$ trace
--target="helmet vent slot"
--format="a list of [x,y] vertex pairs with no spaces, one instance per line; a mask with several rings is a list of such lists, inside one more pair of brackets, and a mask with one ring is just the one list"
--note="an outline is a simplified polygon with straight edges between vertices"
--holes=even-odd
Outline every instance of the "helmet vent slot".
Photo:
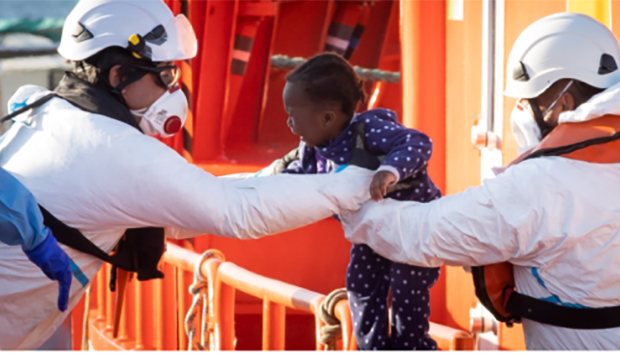
[[598,70],[598,74],[601,75],[607,74],[616,71],[618,68],[617,64],[615,60],[611,55],[607,54],[602,54],[600,61],[600,65]]
[[78,22],[72,34],[74,40],[78,43],[91,39],[94,37],[92,33],[85,28],[82,24]]
[[522,61],[519,61],[519,65],[516,66],[513,71],[513,79],[516,81],[522,81],[524,82],[529,80],[530,78],[528,74],[525,66]]

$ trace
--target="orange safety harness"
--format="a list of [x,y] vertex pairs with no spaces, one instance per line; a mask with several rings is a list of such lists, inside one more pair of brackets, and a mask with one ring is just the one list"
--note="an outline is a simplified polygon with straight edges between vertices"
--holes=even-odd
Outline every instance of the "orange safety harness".
[[[620,306],[597,308],[580,308],[564,306],[538,299],[516,292],[512,263],[507,262],[472,268],[476,295],[482,304],[494,315],[497,320],[511,325],[523,318],[555,326],[576,329],[600,329],[620,327]],[[593,163],[603,164],[620,163],[620,116],[608,115],[585,122],[560,124],[533,151],[518,158],[509,165],[511,166],[523,161],[540,157],[555,156]]]

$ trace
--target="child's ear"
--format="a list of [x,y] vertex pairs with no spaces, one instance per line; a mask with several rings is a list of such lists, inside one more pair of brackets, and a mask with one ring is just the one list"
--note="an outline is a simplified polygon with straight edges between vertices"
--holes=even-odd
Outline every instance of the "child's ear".
[[323,112],[322,117],[322,124],[324,128],[328,128],[335,123],[335,122],[337,118],[337,113],[332,110],[327,110]]

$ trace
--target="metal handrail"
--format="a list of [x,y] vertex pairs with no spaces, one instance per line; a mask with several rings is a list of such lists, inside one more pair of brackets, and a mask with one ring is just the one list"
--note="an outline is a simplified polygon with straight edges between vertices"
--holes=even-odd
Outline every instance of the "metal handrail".
[[[235,291],[239,290],[263,300],[263,350],[285,349],[285,336],[286,308],[295,309],[315,315],[315,326],[316,350],[324,349],[318,340],[321,336],[320,329],[324,326],[319,313],[325,295],[277,280],[262,276],[219,258],[211,258],[203,261],[197,253],[169,243],[164,258],[166,278],[148,282],[130,282],[129,298],[121,321],[120,337],[115,339],[112,335],[112,325],[114,298],[107,288],[109,267],[105,266],[96,281],[97,305],[90,318],[89,325],[91,340],[97,349],[120,350],[143,349],[186,349],[188,340],[180,326],[189,304],[183,297],[190,296],[187,292],[190,282],[185,276],[190,276],[196,264],[200,262],[200,273],[209,287],[206,294],[208,312],[203,320],[208,325],[203,327],[210,343],[210,350],[235,350]],[[474,338],[467,332],[432,323],[429,333],[437,342],[439,350],[474,350]],[[353,332],[348,300],[341,300],[336,304],[334,315],[341,322],[342,336],[342,350],[355,350],[357,346]],[[182,331],[177,335],[174,331],[178,328]],[[177,312],[180,318],[175,318]]]

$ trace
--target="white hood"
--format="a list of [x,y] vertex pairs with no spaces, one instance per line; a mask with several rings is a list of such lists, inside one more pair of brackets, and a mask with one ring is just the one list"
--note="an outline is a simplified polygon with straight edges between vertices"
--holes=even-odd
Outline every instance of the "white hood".
[[617,83],[604,91],[594,96],[587,102],[579,106],[576,110],[560,114],[559,120],[559,124],[575,122],[581,122],[590,120],[601,117],[608,114],[616,115],[620,115],[620,83]]

